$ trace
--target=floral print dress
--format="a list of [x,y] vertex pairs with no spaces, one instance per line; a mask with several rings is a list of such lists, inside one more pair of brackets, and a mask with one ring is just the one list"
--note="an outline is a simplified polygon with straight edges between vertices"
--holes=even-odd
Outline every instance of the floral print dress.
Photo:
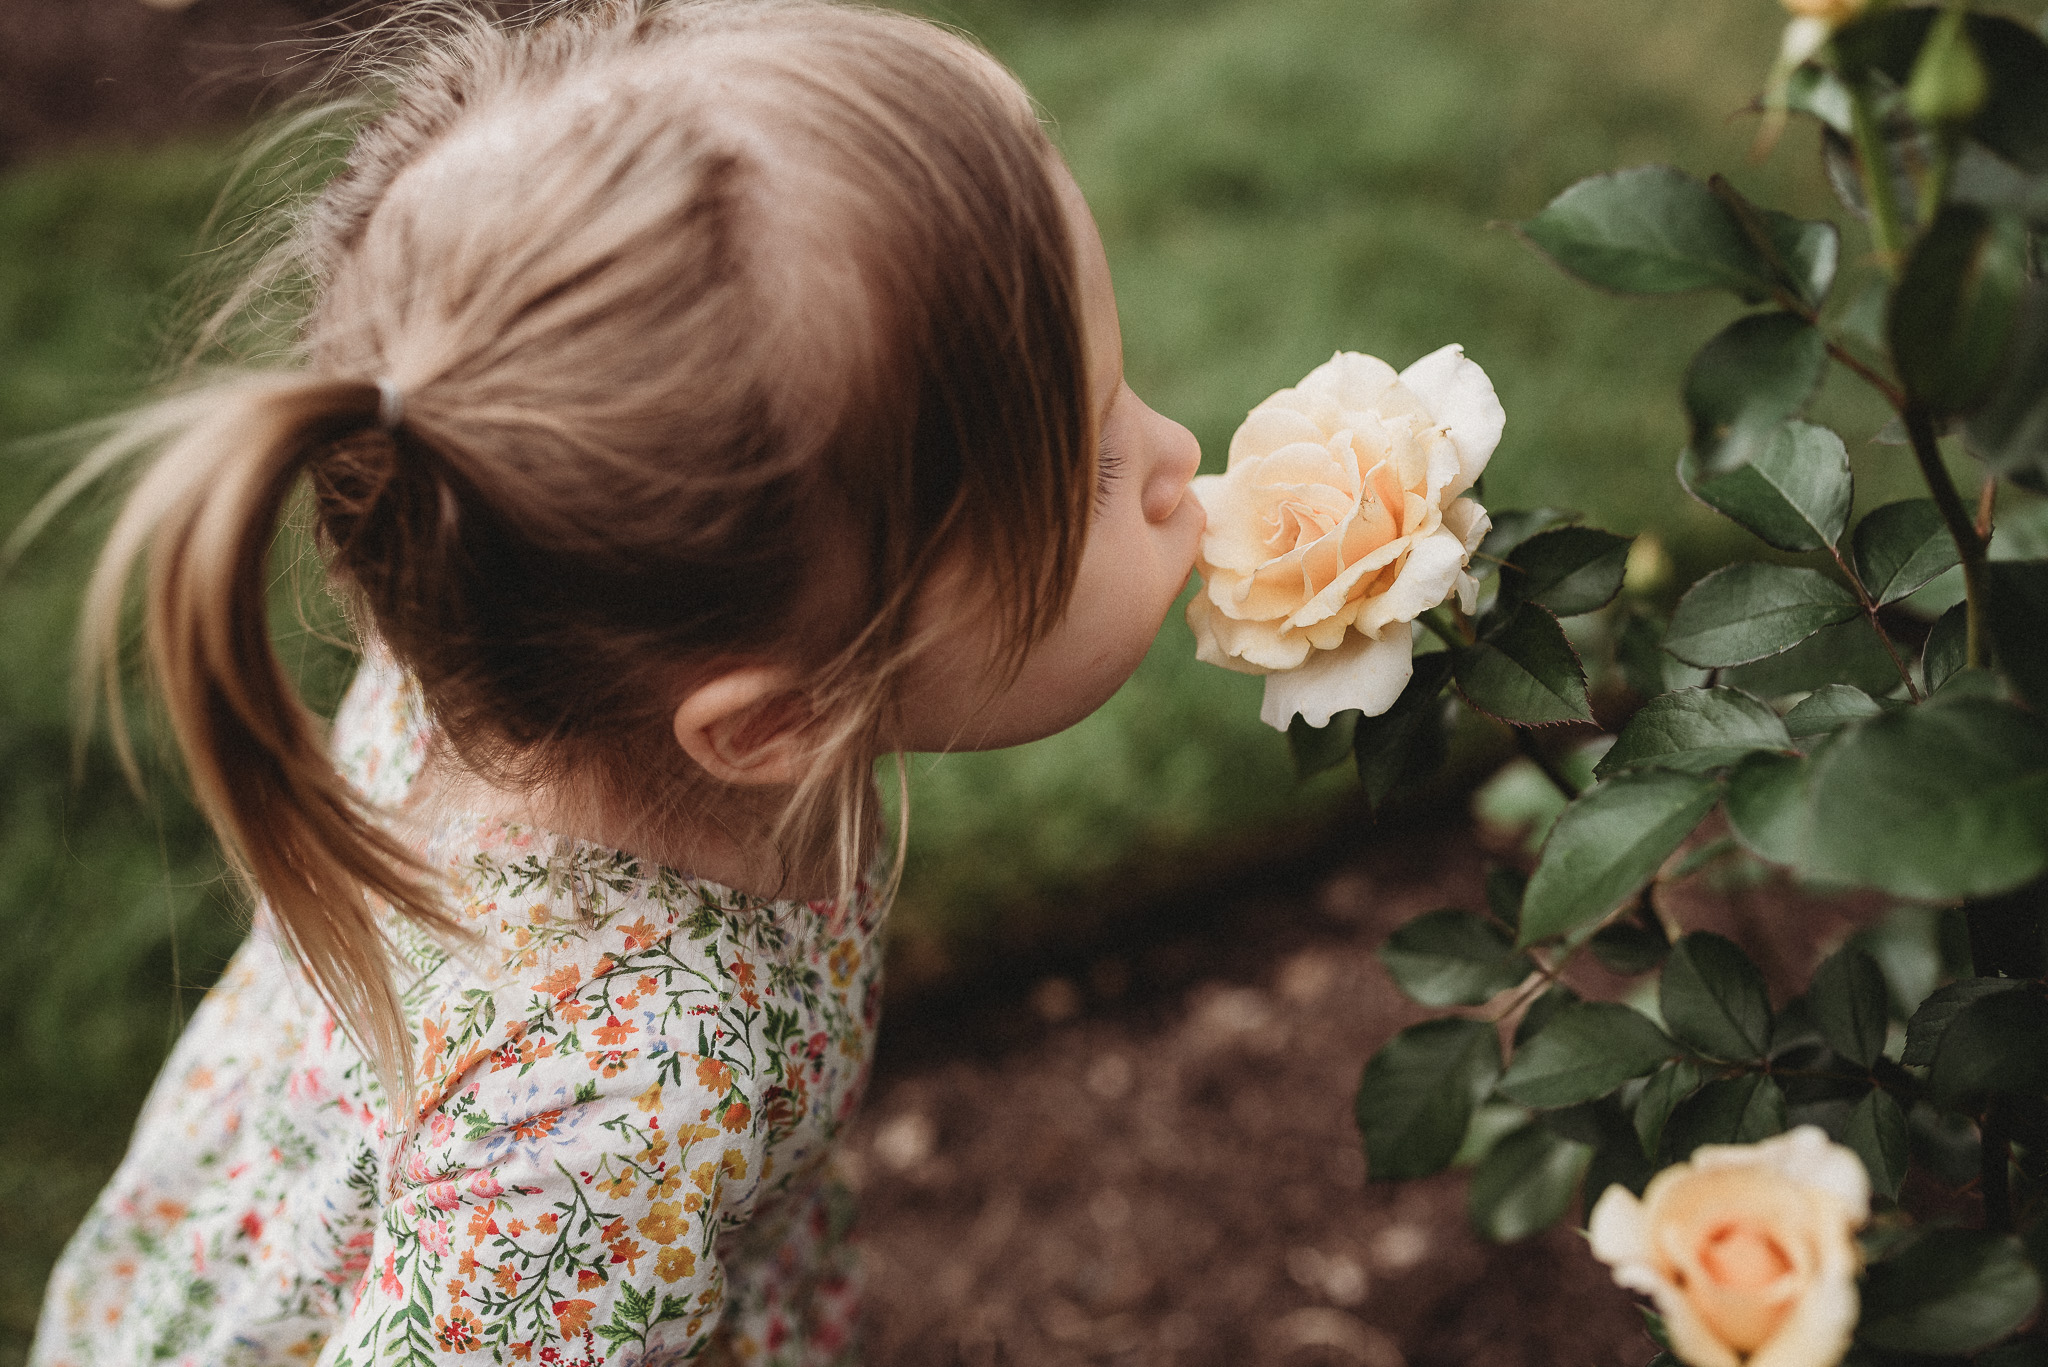
[[[825,1364],[852,1361],[855,1296],[845,1193],[830,1175],[831,1144],[863,1092],[879,999],[879,905],[764,901],[579,841],[471,816],[445,820],[423,847],[477,942],[451,949],[401,924],[393,928],[422,1084],[407,1115],[392,1117],[372,1071],[265,930],[264,917],[185,1030],[147,1101],[127,1156],[52,1275],[31,1361],[37,1367],[437,1364]],[[396,803],[419,770],[429,734],[417,693],[389,658],[371,655],[335,722],[335,755],[373,801]]]

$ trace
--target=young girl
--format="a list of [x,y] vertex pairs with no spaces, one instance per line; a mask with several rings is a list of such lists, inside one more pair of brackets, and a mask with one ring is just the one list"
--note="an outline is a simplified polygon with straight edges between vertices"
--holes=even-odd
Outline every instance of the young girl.
[[[873,1043],[882,912],[873,761],[891,751],[1009,745],[1059,730],[1097,707],[1133,669],[1189,573],[1200,532],[1193,439],[1125,387],[1109,272],[1089,213],[1013,78],[963,38],[903,16],[800,0],[619,1],[516,29],[469,22],[425,36],[384,75],[384,105],[294,238],[312,298],[297,369],[223,379],[137,420],[162,445],[114,531],[88,605],[88,647],[108,665],[131,566],[144,560],[149,651],[197,793],[263,899],[254,934],[190,1024],[148,1102],[127,1158],[53,1276],[33,1358],[39,1364],[836,1362],[852,1353],[853,1286],[829,1152],[858,1099]],[[271,653],[265,617],[268,548],[303,483],[329,571],[368,649],[327,746]]]

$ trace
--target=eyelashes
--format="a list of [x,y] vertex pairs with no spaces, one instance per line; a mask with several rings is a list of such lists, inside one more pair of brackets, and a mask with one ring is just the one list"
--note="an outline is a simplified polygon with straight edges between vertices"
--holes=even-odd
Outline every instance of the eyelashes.
[[1106,509],[1112,486],[1122,473],[1123,457],[1103,443],[1098,442],[1097,474],[1094,501],[1095,512],[1100,513]]

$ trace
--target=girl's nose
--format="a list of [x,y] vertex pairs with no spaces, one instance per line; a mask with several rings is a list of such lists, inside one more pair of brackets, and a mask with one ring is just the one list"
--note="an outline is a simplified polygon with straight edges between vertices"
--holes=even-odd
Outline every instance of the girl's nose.
[[1149,522],[1162,523],[1170,519],[1181,504],[1190,482],[1199,469],[1201,456],[1199,444],[1190,431],[1181,424],[1154,412],[1156,458],[1144,490],[1143,511]]

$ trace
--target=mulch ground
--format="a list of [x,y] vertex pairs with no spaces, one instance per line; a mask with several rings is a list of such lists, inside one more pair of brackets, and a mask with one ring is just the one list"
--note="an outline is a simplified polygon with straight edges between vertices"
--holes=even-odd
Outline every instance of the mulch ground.
[[1396,1031],[1424,1015],[1400,996],[1373,953],[1391,928],[1437,906],[1478,903],[1482,857],[1465,828],[1394,833],[1325,867],[1290,867],[1145,915],[1141,941],[1008,974],[886,1019],[871,1102],[848,1148],[860,1195],[870,1289],[870,1360],[879,1367],[955,1364],[1352,1364],[1381,1367],[1643,1364],[1654,1351],[1636,1312],[1569,1228],[1499,1248],[1468,1231],[1461,1175],[1397,1185],[1369,1183],[1350,1104],[1363,1061]]

